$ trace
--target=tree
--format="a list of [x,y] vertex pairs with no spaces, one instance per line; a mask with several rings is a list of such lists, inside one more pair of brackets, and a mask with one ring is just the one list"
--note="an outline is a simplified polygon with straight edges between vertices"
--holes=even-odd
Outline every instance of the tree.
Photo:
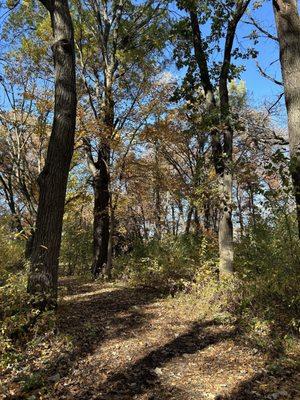
[[[163,43],[160,39],[162,35],[161,22],[159,15],[159,6],[155,6],[153,0],[148,0],[139,4],[134,4],[120,0],[116,0],[109,3],[96,2],[92,0],[85,3],[76,3],[77,14],[75,43],[78,53],[83,96],[82,101],[86,107],[89,121],[85,120],[83,124],[86,137],[84,141],[88,167],[90,171],[94,195],[93,238],[94,257],[92,268],[93,277],[109,275],[111,267],[111,254],[114,219],[112,181],[113,170],[119,142],[125,140],[124,136],[131,136],[132,131],[136,131],[136,127],[131,127],[137,110],[143,106],[142,99],[149,90],[150,76],[154,73],[155,57],[155,52],[161,48]],[[138,121],[137,126],[142,126],[144,122]],[[156,29],[156,37],[151,35]]]
[[48,147],[45,165],[38,179],[40,189],[36,225],[30,263],[30,270],[28,284],[28,291],[34,296],[39,308],[51,307],[56,306],[57,295],[58,268],[61,237],[63,216],[68,175],[73,152],[76,117],[76,88],[75,65],[74,38],[73,27],[67,0],[40,0],[50,14],[54,41],[52,48],[55,72],[55,99],[53,125]]
[[0,109],[0,187],[4,194],[6,203],[10,210],[16,230],[26,239],[26,258],[30,256],[33,229],[35,222],[38,197],[38,186],[36,180],[44,165],[45,150],[49,129],[48,117],[52,107],[52,103],[49,98],[49,92],[40,80],[38,88],[36,78],[31,71],[32,63],[28,62],[19,52],[9,52],[1,58],[4,65],[1,80],[1,84],[5,97],[4,105]]
[[288,126],[290,150],[290,169],[294,187],[298,223],[299,237],[300,239],[300,127],[299,123],[300,117],[300,18],[298,10],[298,0],[273,0],[273,6],[277,30],[278,39],[280,51],[280,60],[284,86],[285,98],[288,120]]
[[[200,81],[204,94],[205,113],[206,117],[204,122],[210,130],[213,153],[213,160],[216,172],[219,178],[220,191],[220,212],[218,233],[219,239],[220,263],[220,275],[233,274],[233,236],[232,213],[232,191],[233,173],[232,166],[233,130],[231,119],[230,104],[228,90],[228,83],[234,74],[234,69],[231,62],[233,52],[238,53],[233,46],[237,27],[249,4],[250,0],[241,0],[236,2],[224,1],[221,5],[218,1],[211,4],[189,4],[182,3],[181,7],[186,10],[189,16],[191,30],[190,39],[193,45],[194,53],[194,61],[189,67],[195,70],[195,62],[199,69]],[[217,43],[221,38],[225,38],[223,46],[223,58],[215,70],[210,71],[210,65],[209,52],[206,50],[209,44],[203,40],[199,21],[198,12],[201,16],[201,24],[210,19],[212,33],[209,39]],[[215,85],[218,89],[218,98],[216,94]],[[185,25],[185,32],[190,28]],[[216,46],[220,50],[220,42]]]

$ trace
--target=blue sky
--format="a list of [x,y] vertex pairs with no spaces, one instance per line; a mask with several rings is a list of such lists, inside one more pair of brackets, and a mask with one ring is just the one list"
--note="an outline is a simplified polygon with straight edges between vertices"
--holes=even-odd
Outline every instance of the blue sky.
[[[250,60],[246,62],[246,70],[242,75],[242,79],[246,81],[249,92],[253,92],[254,100],[259,103],[264,101],[266,99],[270,101],[275,98],[282,92],[282,88],[269,80],[262,76],[257,67],[256,62],[271,76],[281,81],[281,74],[279,60],[279,53],[278,44],[269,38],[261,37],[259,39],[259,43],[256,47],[259,52],[257,60]],[[276,36],[275,24],[271,0],[267,0],[262,7],[255,11],[252,14],[262,27]],[[245,38],[249,33],[252,28],[242,21],[248,20],[246,16],[240,23],[237,34],[236,40],[241,44],[246,46],[249,41]]]

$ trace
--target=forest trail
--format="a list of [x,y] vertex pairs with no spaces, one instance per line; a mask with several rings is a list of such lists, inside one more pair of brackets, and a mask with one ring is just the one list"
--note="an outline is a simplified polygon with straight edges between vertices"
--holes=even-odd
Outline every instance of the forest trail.
[[[5,399],[14,399],[123,400],[127,399],[150,400],[178,399],[182,400],[209,399],[300,399],[300,375],[292,368],[275,368],[276,360],[243,343],[235,326],[220,322],[216,319],[196,320],[192,307],[168,296],[164,297],[159,293],[153,290],[95,283],[80,283],[69,279],[62,282],[61,290],[63,294],[58,310],[57,331],[33,347],[27,349],[26,357],[23,362],[27,369],[27,374],[31,373],[31,381],[24,386],[25,376],[12,379],[14,386],[10,386],[10,396],[4,396]],[[23,391],[19,388],[23,379]]]

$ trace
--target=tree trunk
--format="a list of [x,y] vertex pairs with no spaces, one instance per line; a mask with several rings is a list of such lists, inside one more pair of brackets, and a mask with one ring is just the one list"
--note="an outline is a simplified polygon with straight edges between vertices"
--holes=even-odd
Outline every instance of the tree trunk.
[[220,191],[222,196],[221,203],[220,211],[219,232],[219,241],[220,263],[219,267],[220,277],[234,273],[233,272],[233,236],[232,213],[232,173],[225,171],[221,179]]
[[195,230],[194,232],[196,236],[199,236],[201,232],[201,227],[198,211],[197,207],[194,207],[194,220]]
[[188,211],[187,217],[185,231],[185,233],[187,236],[190,232],[191,223],[193,211],[194,211],[194,207],[192,206],[191,205]]
[[154,210],[155,218],[155,237],[159,240],[161,240],[162,234],[161,208],[161,189],[160,187],[161,181],[159,153],[160,145],[158,139],[155,143],[154,151],[155,161],[155,181],[154,194],[155,212]]
[[280,50],[280,60],[284,86],[286,106],[288,118],[288,126],[290,149],[290,154],[291,158],[290,169],[293,182],[296,202],[299,238],[300,238],[300,19],[298,11],[298,0],[273,0],[273,6],[277,29],[278,38]]
[[45,166],[38,179],[40,190],[36,226],[30,261],[30,269],[28,285],[28,292],[34,296],[33,302],[41,309],[56,306],[59,256],[65,199],[69,169],[73,153],[76,116],[76,88],[74,42],[73,27],[67,0],[42,1],[50,13],[54,38],[53,52],[55,71],[55,100],[53,125],[49,142]]
[[94,214],[93,237],[93,261],[92,272],[94,277],[96,278],[100,275],[105,276],[108,258],[109,228],[109,175],[108,166],[109,150],[106,148],[106,155],[100,155],[97,164],[96,162],[97,172],[93,177],[94,197]]
[[239,185],[237,182],[236,192],[236,196],[238,211],[239,222],[240,228],[240,236],[242,239],[244,232],[244,223],[243,218],[242,201],[240,196]]
[[30,231],[26,241],[25,248],[25,258],[26,260],[30,260],[31,254],[32,254],[34,238],[34,229],[32,228],[30,228]]
[[114,211],[112,207],[111,206],[110,225],[109,232],[108,251],[107,265],[105,274],[106,276],[109,280],[112,278],[113,258],[114,235],[114,222],[115,224],[114,217]]

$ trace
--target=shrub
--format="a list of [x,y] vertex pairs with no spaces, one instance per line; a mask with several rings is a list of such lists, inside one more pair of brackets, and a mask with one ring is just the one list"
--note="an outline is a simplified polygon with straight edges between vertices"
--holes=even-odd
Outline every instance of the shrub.
[[2,219],[0,222],[0,286],[4,284],[7,278],[12,272],[16,272],[22,269],[24,264],[24,259],[23,257],[25,240],[24,242],[19,234],[11,231],[9,219]]
[[262,221],[250,230],[248,234],[236,245],[235,266],[240,284],[239,291],[236,295],[236,307],[243,325],[264,347],[273,337],[282,334],[299,332],[300,322],[300,293],[299,289],[300,271],[300,250],[295,221],[290,217],[283,216],[271,221]]
[[122,278],[130,281],[134,284],[152,286],[175,291],[188,288],[196,278],[198,271],[205,266],[214,269],[216,261],[215,256],[217,253],[215,250],[216,243],[214,238],[196,237],[192,235],[183,235],[177,238],[171,237],[164,237],[160,242],[156,239],[152,239],[145,243],[137,243],[131,253],[119,257],[115,263],[114,276],[117,278]]

